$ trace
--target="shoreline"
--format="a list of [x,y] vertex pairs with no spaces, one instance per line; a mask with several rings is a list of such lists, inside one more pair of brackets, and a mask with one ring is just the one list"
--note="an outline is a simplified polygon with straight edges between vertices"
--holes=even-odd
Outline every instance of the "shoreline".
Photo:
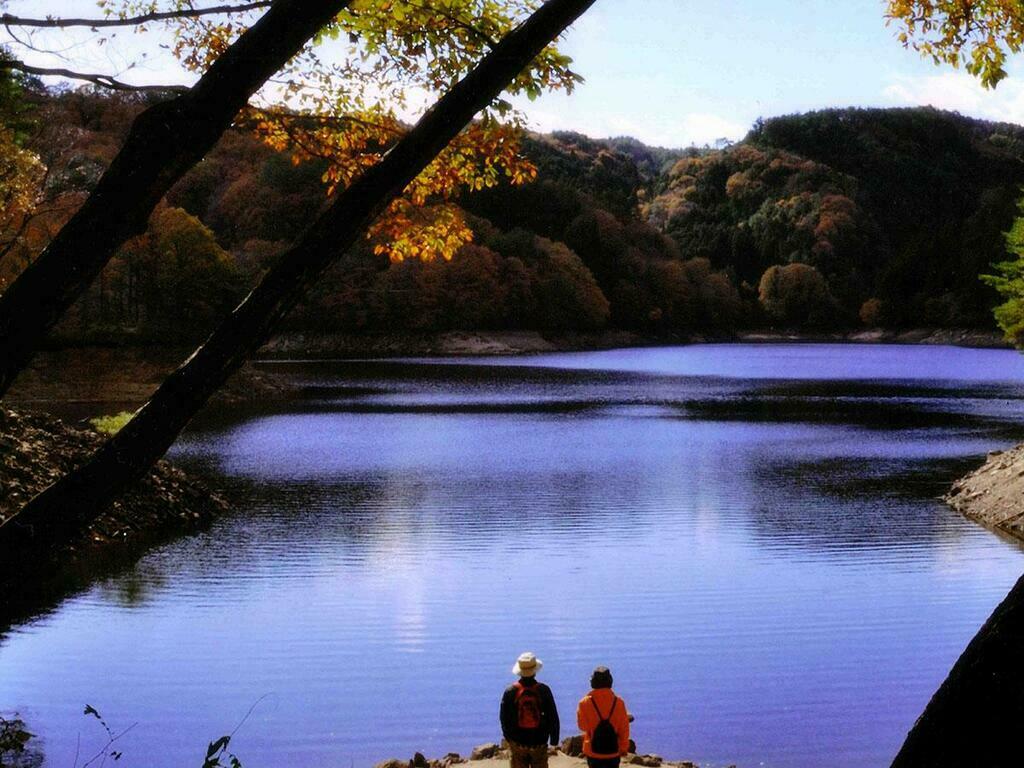
[[[267,363],[310,360],[384,359],[394,357],[488,357],[710,343],[772,344],[815,343],[947,345],[975,348],[1010,348],[996,332],[927,328],[901,331],[863,331],[841,334],[798,334],[781,331],[751,331],[724,338],[700,337],[657,339],[621,331],[546,338],[535,332],[452,332],[443,334],[370,336],[285,334],[276,337],[227,382],[206,408],[215,410],[256,401],[275,402],[301,397],[303,389]],[[51,411],[67,423],[67,428],[93,432],[82,419],[140,407],[164,378],[192,350],[144,347],[67,347],[43,351],[15,383],[5,399],[5,406],[24,412]],[[1005,451],[991,453],[978,468],[955,481],[942,499],[960,514],[992,530],[1024,540],[1024,443]]]
[[[209,408],[256,401],[288,399],[299,393],[286,377],[261,364],[284,361],[373,360],[407,357],[460,357],[485,359],[492,357],[704,344],[789,344],[793,343],[946,345],[973,348],[1011,349],[998,333],[991,331],[923,328],[897,331],[872,330],[829,334],[800,334],[783,331],[761,330],[720,336],[706,335],[647,337],[624,331],[545,337],[535,332],[451,332],[440,334],[396,334],[379,336],[282,334],[274,338],[235,374],[210,401]],[[5,397],[5,404],[20,409],[51,410],[70,420],[136,408],[143,404],[164,379],[194,351],[192,347],[117,346],[64,346],[43,350],[15,382]]]
[[[15,563],[0,562],[0,635],[23,616],[31,615],[89,583],[99,575],[110,573],[130,564],[154,546],[182,535],[202,530],[231,509],[229,501],[219,495],[206,479],[190,474],[162,459],[147,476],[65,544],[39,541]],[[0,499],[0,521],[12,518],[24,502],[85,460],[102,444],[106,436],[89,427],[71,425],[49,414],[5,406],[0,409],[0,486],[5,490]]]
[[946,503],[962,515],[993,531],[1024,541],[1024,443],[1003,451],[994,451],[988,454],[981,466],[954,482],[950,490],[943,498]]
[[[443,757],[431,760],[418,752],[409,760],[393,758],[376,763],[372,768],[450,768],[455,765],[466,764],[471,768],[508,768],[510,757],[506,742],[502,741],[500,745],[496,743],[483,744],[474,748],[468,758],[451,751]],[[564,738],[558,747],[548,747],[548,768],[585,768],[588,764],[582,753],[583,735],[576,735]],[[621,766],[635,765],[647,768],[699,768],[700,764],[687,760],[668,760],[659,755],[638,753],[635,744],[630,740],[631,753],[621,758]],[[736,768],[735,764],[729,763],[726,768]]]
[[695,334],[660,336],[646,336],[629,331],[563,334],[546,336],[535,331],[455,331],[433,334],[391,334],[381,335],[284,333],[277,336],[261,348],[255,360],[306,359],[372,359],[413,356],[434,357],[483,357],[684,345],[750,343],[824,343],[946,345],[974,348],[1013,349],[996,330],[919,328],[896,330],[874,329],[828,333],[807,333],[768,329],[759,329],[723,334]]
[[[86,557],[111,545],[119,546],[154,532],[177,532],[201,527],[228,508],[228,503],[201,482],[167,460],[161,459],[138,485],[116,500],[83,531],[79,539],[52,551],[53,557],[62,559]],[[74,469],[89,457],[106,439],[106,435],[90,427],[73,426],[49,414],[2,407],[0,411],[0,445],[4,458],[0,471],[0,483],[6,492],[0,499],[0,522],[12,518],[23,503],[47,486],[57,477]]]
[[[695,344],[761,344],[812,343],[952,346],[981,349],[1014,349],[996,330],[918,328],[902,330],[869,329],[851,332],[812,334],[770,330],[749,331],[722,337],[696,335],[670,339],[646,337],[623,331],[573,335],[547,338],[536,332],[453,332],[420,336],[397,335],[381,337],[342,335],[304,336],[300,334],[282,334],[263,348],[253,365],[258,366],[260,362],[317,360],[376,359],[407,356],[440,357],[466,357],[525,356],[536,354]],[[960,514],[992,530],[1024,541],[1024,447],[1023,443],[1009,450],[990,453],[981,467],[955,481],[942,499]]]

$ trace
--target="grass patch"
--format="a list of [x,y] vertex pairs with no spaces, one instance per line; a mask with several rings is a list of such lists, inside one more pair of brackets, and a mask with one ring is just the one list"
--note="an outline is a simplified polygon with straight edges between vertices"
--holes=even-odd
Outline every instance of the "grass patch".
[[116,414],[103,416],[91,419],[90,424],[99,432],[109,435],[113,435],[120,431],[134,415],[134,411],[123,411]]

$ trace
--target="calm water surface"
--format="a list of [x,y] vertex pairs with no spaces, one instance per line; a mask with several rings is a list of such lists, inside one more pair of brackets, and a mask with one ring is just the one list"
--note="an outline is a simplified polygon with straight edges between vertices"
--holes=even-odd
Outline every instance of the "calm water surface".
[[960,651],[1024,568],[1024,549],[962,519],[935,499],[948,481],[990,450],[1024,439],[1024,357],[1011,352],[927,347],[798,345],[714,345],[501,359],[279,364],[305,385],[302,400],[273,410],[253,410],[197,425],[174,447],[176,460],[219,473],[244,503],[206,533],[175,542],[0,637],[0,709],[18,709],[43,738],[49,765],[67,766],[99,745],[99,729],[80,714],[85,703],[95,705],[114,727],[138,723],[119,743],[125,766],[199,766],[205,742],[232,729],[255,701],[260,701],[232,742],[248,767],[362,766],[418,750],[434,756],[497,738],[497,703],[517,653],[536,650],[568,724],[594,664],[608,664],[635,717],[634,734],[640,749],[718,766],[884,766]]

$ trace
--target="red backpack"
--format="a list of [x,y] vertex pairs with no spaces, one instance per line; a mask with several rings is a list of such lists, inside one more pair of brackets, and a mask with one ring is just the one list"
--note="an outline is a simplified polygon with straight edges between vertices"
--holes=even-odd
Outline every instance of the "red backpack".
[[517,724],[520,729],[534,730],[541,727],[542,721],[542,708],[538,685],[527,687],[517,681],[515,699],[517,710]]

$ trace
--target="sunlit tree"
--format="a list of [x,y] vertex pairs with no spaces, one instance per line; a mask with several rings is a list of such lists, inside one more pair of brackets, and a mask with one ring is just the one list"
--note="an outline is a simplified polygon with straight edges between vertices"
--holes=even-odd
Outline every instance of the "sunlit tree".
[[[174,94],[174,98],[156,103],[137,118],[125,144],[82,207],[38,257],[0,297],[0,395],[8,387],[51,327],[90,283],[121,244],[144,230],[148,216],[169,188],[207,152],[232,123],[248,126],[272,146],[290,150],[296,163],[313,158],[325,161],[324,181],[331,193],[345,188],[376,164],[408,131],[402,113],[411,94],[433,95],[461,77],[505,34],[516,28],[533,8],[533,0],[446,0],[424,4],[402,0],[278,0],[203,7],[178,1],[101,0],[101,19],[2,18],[8,34],[1,67],[33,74],[70,76],[108,88]],[[472,236],[450,201],[459,190],[484,188],[506,178],[516,182],[534,178],[534,169],[517,148],[519,120],[506,97],[486,103],[474,122],[453,140],[368,229],[377,249],[395,259],[449,257]],[[24,30],[50,34],[85,28],[101,36],[111,29],[149,30],[156,25],[168,25],[172,51],[185,69],[201,76],[192,88],[132,85],[122,75],[33,66],[24,57],[49,40],[26,38]],[[549,44],[506,85],[506,92],[534,97],[546,89],[572,89],[578,80],[565,57]]]
[[1024,42],[1024,8],[1019,0],[888,0],[887,17],[900,28],[898,38],[903,45],[912,48],[933,59],[935,63],[963,67],[990,89],[1007,77],[1006,62],[1009,55],[1019,53]]
[[169,376],[150,399],[94,456],[32,499],[20,512],[0,525],[0,564],[10,567],[41,541],[67,540],[129,486],[145,474],[212,395],[268,337],[320,276],[346,251],[355,245],[384,211],[423,173],[479,112],[495,102],[548,45],[593,4],[594,0],[546,0],[531,16],[503,37],[469,72],[453,85],[377,163],[344,188],[291,247],[279,256],[254,289],[181,367]]
[[796,327],[818,327],[836,323],[836,306],[827,284],[821,273],[812,266],[800,263],[772,266],[762,276],[759,286],[759,300],[767,315],[775,321],[784,325]]
[[[994,265],[996,274],[982,276],[984,281],[996,288],[1005,301],[994,309],[995,317],[1007,340],[1019,348],[1024,348],[1024,216],[1016,219],[1006,238],[1007,249],[1012,258]],[[1024,215],[1024,202],[1020,210]]]
[[[1024,45],[1024,5],[1018,0],[889,0],[888,16],[903,27],[898,37],[903,43],[920,51],[935,61],[957,67],[962,65],[986,87],[993,88],[1007,77],[1006,64],[1010,55],[1019,53]],[[994,265],[995,275],[984,276],[983,280],[997,289],[1006,301],[995,309],[996,320],[1010,342],[1024,348],[1024,219],[1018,218],[1006,236],[1007,250],[1014,258]]]

